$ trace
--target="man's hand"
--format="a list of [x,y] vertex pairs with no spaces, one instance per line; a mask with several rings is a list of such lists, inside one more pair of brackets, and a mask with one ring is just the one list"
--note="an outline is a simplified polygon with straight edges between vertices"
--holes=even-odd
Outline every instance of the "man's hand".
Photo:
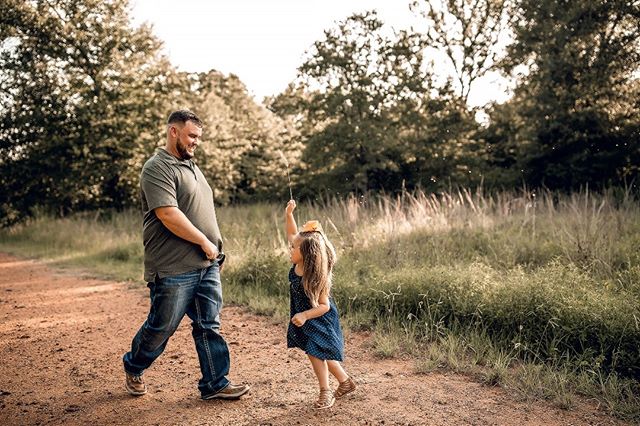
[[205,235],[192,224],[182,211],[173,206],[167,206],[165,207],[159,207],[154,210],[155,214],[167,229],[177,236],[200,246],[204,253],[207,259],[212,260],[218,256],[218,247],[210,241]]
[[210,240],[206,239],[204,243],[201,244],[201,247],[205,254],[207,259],[210,260],[217,258],[218,254],[218,250],[216,245],[211,242]]
[[300,327],[304,325],[307,320],[307,318],[303,311],[302,313],[298,313],[292,317],[291,321],[295,326]]
[[296,207],[296,203],[294,199],[290,200],[289,201],[286,207],[286,214],[292,214]]

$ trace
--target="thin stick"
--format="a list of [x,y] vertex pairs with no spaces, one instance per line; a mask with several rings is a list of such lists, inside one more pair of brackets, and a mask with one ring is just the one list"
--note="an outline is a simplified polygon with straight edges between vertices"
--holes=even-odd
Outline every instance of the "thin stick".
[[279,155],[281,156],[285,163],[287,174],[289,191],[290,193],[290,199],[293,200],[292,190],[290,177],[289,172],[289,164],[286,158],[282,152],[283,151],[278,150]]

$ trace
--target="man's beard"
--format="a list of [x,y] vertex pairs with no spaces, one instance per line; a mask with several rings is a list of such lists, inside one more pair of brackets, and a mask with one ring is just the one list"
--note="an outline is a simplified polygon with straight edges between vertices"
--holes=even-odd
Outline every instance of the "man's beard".
[[187,151],[186,147],[180,142],[179,138],[176,144],[176,149],[182,160],[189,160],[194,157],[193,156],[192,154]]

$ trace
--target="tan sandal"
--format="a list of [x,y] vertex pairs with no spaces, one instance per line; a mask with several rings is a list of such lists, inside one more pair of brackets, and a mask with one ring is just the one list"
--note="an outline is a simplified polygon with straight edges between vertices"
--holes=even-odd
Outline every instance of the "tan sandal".
[[319,397],[314,406],[315,410],[327,409],[333,406],[335,402],[335,397],[330,389],[321,389]]
[[344,381],[340,383],[338,387],[334,393],[335,398],[340,398],[356,390],[356,383],[353,381],[351,377],[349,377]]

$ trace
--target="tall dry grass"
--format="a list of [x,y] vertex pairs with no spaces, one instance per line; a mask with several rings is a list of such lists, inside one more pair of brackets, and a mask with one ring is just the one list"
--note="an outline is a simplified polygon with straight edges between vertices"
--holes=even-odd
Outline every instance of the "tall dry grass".
[[[637,397],[640,372],[640,204],[629,192],[612,190],[601,194],[586,190],[568,195],[528,190],[491,194],[464,189],[440,194],[412,193],[355,196],[302,203],[296,211],[299,224],[311,218],[319,219],[339,252],[334,292],[345,325],[352,329],[366,328],[375,331],[374,345],[381,357],[404,351],[418,358],[417,372],[441,367],[476,374],[486,383],[504,383],[522,390],[523,394],[555,400],[559,406],[570,406],[572,398],[566,387],[599,398],[609,410],[627,419],[640,419],[640,404]],[[0,250],[45,258],[57,264],[78,265],[115,278],[140,280],[142,263],[141,222],[138,211],[115,214],[83,215],[65,219],[39,218],[22,225],[0,231]],[[257,312],[284,320],[288,319],[287,247],[283,231],[284,200],[280,203],[217,208],[229,261],[224,276],[226,300],[247,305]],[[534,383],[538,380],[551,387],[547,393]]]

